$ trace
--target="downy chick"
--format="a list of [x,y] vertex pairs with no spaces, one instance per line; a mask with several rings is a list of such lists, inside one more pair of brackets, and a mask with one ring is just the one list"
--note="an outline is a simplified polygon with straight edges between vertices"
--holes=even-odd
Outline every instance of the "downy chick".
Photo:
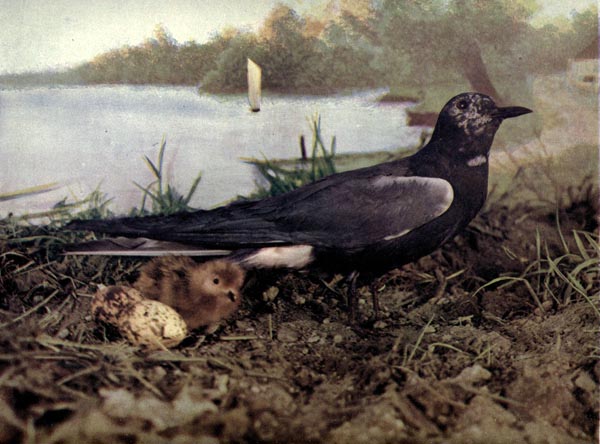
[[214,260],[202,263],[197,263],[189,257],[181,256],[167,256],[153,259],[142,267],[140,271],[140,276],[134,285],[145,297],[157,300],[174,308],[184,319],[191,330],[206,325],[208,332],[214,332],[218,326],[219,321],[233,314],[239,306],[241,301],[241,288],[244,282],[245,274],[244,270],[238,265],[225,260]]

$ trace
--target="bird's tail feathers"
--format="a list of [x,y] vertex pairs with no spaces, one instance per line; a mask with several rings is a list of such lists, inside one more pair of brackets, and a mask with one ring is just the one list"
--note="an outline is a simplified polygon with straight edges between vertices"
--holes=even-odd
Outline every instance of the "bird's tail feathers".
[[125,256],[156,256],[177,255],[210,257],[225,256],[229,255],[232,251],[223,249],[209,249],[172,242],[160,241],[144,238],[132,238],[118,237],[91,241],[69,245],[65,249],[64,255],[102,255]]

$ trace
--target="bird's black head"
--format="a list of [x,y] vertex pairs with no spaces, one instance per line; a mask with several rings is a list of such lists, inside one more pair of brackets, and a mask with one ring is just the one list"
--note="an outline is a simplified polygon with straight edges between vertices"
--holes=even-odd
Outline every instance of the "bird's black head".
[[432,140],[436,139],[445,141],[447,145],[451,145],[453,149],[466,154],[488,154],[495,134],[503,120],[509,118],[532,112],[530,109],[522,107],[498,107],[490,97],[479,93],[469,92],[460,94],[454,97],[444,106],[439,115]]
[[494,133],[498,128],[501,122],[506,118],[515,117],[532,111],[523,107],[497,107],[491,97],[483,94],[470,92],[460,94],[454,97],[445,105],[440,113],[438,123],[463,133],[468,137],[478,136],[488,132]]

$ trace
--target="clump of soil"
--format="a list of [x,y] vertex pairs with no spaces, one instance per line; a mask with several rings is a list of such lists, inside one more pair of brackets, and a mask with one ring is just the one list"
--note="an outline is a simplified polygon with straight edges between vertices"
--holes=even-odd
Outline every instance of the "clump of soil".
[[92,320],[89,303],[97,285],[133,282],[143,261],[96,257],[61,257],[61,244],[75,240],[74,235],[52,227],[20,227],[5,219],[0,228],[0,442],[73,443],[77,442],[174,443],[260,442],[369,443],[586,443],[598,438],[598,295],[599,285],[594,193],[579,202],[570,202],[559,214],[561,229],[557,229],[556,212],[494,203],[467,230],[434,254],[378,278],[380,312],[374,317],[369,286],[360,289],[359,319],[355,324],[348,320],[345,282],[337,276],[266,271],[249,277],[241,310],[214,334],[206,335],[199,329],[174,350],[149,353],[130,345]]

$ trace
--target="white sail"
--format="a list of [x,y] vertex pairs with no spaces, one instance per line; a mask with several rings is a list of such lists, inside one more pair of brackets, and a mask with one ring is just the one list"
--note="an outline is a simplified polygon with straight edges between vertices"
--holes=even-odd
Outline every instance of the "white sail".
[[247,61],[248,94],[248,98],[252,112],[256,112],[260,111],[261,99],[261,68],[255,62],[248,58]]

